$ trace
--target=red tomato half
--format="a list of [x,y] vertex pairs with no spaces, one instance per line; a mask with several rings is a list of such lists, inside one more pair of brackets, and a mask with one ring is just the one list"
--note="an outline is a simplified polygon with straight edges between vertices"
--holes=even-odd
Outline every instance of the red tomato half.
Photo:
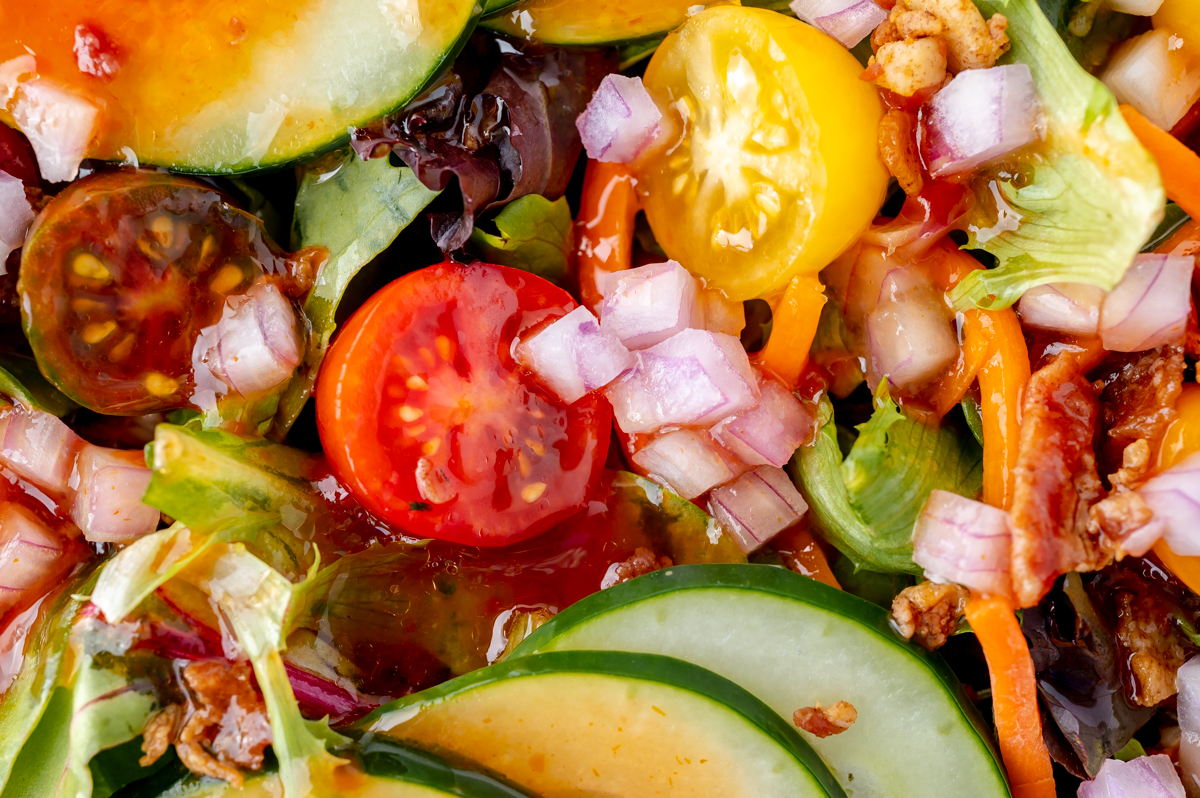
[[464,266],[448,262],[403,276],[374,295],[345,325],[326,357],[317,387],[317,417],[321,440],[334,472],[366,508],[413,535],[481,546],[503,545],[536,535],[584,506],[606,459],[612,411],[604,400],[590,395],[567,407],[520,372],[510,353],[514,339],[535,325],[562,316],[577,305],[567,292],[536,276],[506,267],[482,264]]

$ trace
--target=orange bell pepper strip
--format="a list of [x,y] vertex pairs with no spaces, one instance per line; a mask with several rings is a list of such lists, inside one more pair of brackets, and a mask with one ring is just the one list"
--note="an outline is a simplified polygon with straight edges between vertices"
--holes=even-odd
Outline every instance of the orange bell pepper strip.
[[807,365],[811,348],[816,334],[822,309],[826,302],[823,285],[815,274],[800,274],[793,278],[783,293],[773,305],[771,332],[766,345],[755,358],[756,364],[773,374],[788,387],[797,386]]
[[603,297],[603,281],[609,273],[631,268],[635,220],[640,207],[635,178],[624,164],[588,161],[576,226],[576,264],[579,293],[582,304],[597,314]]
[[1014,798],[1055,798],[1055,789],[1051,760],[1043,740],[1034,666],[1025,639],[1017,622],[1012,603],[1006,598],[973,596],[966,606],[966,617],[982,647],[990,673],[994,717],[999,745]]
[[1157,162],[1167,196],[1174,201],[1194,219],[1200,219],[1200,157],[1168,132],[1158,127],[1129,105],[1121,105],[1120,109],[1130,129]]
[[804,525],[798,525],[781,534],[775,543],[775,547],[784,557],[785,563],[789,569],[835,588],[841,589],[824,552],[810,531]]

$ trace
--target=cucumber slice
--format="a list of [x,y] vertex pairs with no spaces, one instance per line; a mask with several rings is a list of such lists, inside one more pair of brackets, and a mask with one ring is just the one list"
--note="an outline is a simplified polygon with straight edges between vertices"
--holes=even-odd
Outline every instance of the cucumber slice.
[[[685,21],[691,9],[717,4],[711,0],[699,3],[695,0],[523,0],[515,3],[510,0],[489,0],[485,10],[487,17],[481,24],[490,30],[517,38],[564,46],[618,45],[659,38]],[[787,0],[749,0],[742,4],[787,12]]]
[[743,686],[787,719],[797,708],[846,700],[857,708],[858,720],[846,732],[822,739],[803,734],[852,797],[910,798],[996,798],[1009,795],[1001,766],[987,732],[942,658],[901,640],[889,627],[887,613],[873,604],[783,569],[760,565],[692,565],[666,569],[608,589],[580,601],[541,627],[514,651],[513,656],[577,649],[638,651],[672,656],[703,666]]
[[361,728],[394,736],[419,746],[466,757],[546,798],[587,795],[749,798],[845,798],[836,781],[800,736],[765,705],[730,681],[694,665],[667,657],[611,652],[555,652],[502,662],[385,706],[360,721]]
[[[349,769],[337,775],[336,795],[343,798],[528,798],[527,793],[477,772],[453,767],[436,756],[409,748],[391,740],[376,738],[342,753],[357,761],[362,770]],[[279,798],[283,790],[277,774],[270,769],[247,778],[243,790],[238,790],[219,779],[196,777],[178,764],[167,772],[131,785],[116,793],[112,798]]]

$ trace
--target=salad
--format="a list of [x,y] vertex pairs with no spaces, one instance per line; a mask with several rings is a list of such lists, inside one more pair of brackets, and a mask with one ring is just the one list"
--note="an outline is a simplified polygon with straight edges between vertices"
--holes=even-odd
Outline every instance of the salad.
[[59,1],[0,5],[0,798],[535,798],[669,795],[738,798],[1177,798],[1200,795],[1200,276],[1200,5],[1188,0],[226,0],[199,3]]

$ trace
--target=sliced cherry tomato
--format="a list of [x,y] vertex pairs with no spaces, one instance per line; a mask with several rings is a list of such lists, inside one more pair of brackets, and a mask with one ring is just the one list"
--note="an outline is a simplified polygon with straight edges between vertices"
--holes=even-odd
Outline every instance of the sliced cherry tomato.
[[464,266],[448,262],[403,276],[374,295],[346,324],[325,359],[317,385],[317,419],[321,440],[335,474],[367,509],[412,534],[473,545],[496,546],[532,537],[583,507],[600,476],[610,438],[611,410],[604,400],[591,394],[566,407],[519,370],[510,352],[514,340],[531,327],[562,316],[577,306],[568,293],[541,278],[510,268],[484,264]]

